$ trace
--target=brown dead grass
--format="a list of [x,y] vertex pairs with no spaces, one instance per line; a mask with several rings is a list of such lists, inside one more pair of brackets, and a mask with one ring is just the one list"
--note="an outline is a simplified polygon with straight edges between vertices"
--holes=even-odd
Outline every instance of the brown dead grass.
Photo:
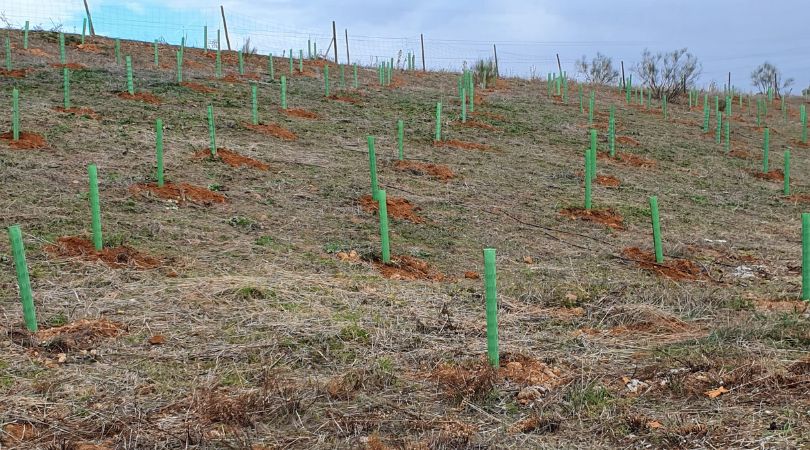
[[163,265],[160,260],[141,253],[131,247],[125,246],[103,248],[101,251],[96,251],[92,242],[84,238],[78,237],[59,237],[55,244],[45,246],[44,250],[48,253],[57,257],[78,258],[89,261],[101,261],[113,268],[129,268],[141,270],[153,269]]
[[214,88],[198,83],[185,81],[180,83],[180,85],[189,89],[195,92],[202,93],[214,93],[218,91]]
[[488,151],[493,149],[489,145],[482,144],[452,139],[450,140],[434,141],[434,147],[441,148],[450,148],[466,150],[473,150]]
[[756,178],[767,181],[777,182],[784,181],[784,173],[780,170],[771,170],[766,173],[760,171],[752,170],[748,173]]
[[631,167],[644,168],[650,169],[656,167],[656,161],[625,152],[617,152],[615,158],[611,158],[609,154],[605,153],[599,153],[598,156],[599,159],[617,163]]
[[103,318],[99,319],[84,319],[61,326],[39,330],[33,335],[39,346],[53,351],[66,352],[73,350],[87,350],[93,348],[101,341],[119,336],[126,330],[126,326],[120,323],[114,322]]
[[641,145],[640,142],[633,138],[628,136],[617,136],[615,139],[616,143],[623,145],[634,147],[637,147]]
[[[270,166],[252,158],[241,155],[227,148],[217,148],[217,153],[214,160],[223,162],[229,166],[238,168],[243,167],[249,167],[264,171],[269,170]],[[199,159],[211,159],[211,153],[209,148],[197,151],[194,156]]]

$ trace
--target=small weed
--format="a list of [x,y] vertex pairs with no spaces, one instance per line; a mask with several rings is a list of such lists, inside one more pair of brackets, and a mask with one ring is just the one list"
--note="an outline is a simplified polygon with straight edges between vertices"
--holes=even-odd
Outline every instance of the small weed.
[[579,383],[573,384],[565,394],[565,399],[573,412],[602,410],[610,401],[613,397],[607,389],[596,381],[590,381],[585,383]]

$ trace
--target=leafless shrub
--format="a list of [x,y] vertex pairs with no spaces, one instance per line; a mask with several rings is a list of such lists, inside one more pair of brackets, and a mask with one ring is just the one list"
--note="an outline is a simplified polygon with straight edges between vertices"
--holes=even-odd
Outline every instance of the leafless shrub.
[[635,66],[635,72],[640,76],[642,83],[650,89],[654,97],[660,98],[665,94],[670,101],[674,100],[680,95],[684,94],[689,87],[695,84],[701,72],[702,66],[694,55],[688,52],[687,47],[669,52],[661,52],[653,54],[646,48],[642,54],[642,61]]
[[782,91],[791,91],[787,90],[793,85],[795,79],[791,78],[784,79],[780,70],[775,66],[768,62],[764,62],[751,73],[751,79],[754,86],[758,88],[761,93],[768,92],[769,88],[772,88],[775,95],[780,96]]
[[254,45],[251,44],[251,38],[247,37],[241,49],[241,52],[246,55],[254,55],[258,53],[258,48]]
[[611,58],[597,52],[596,56],[588,63],[585,56],[575,62],[575,66],[579,73],[583,74],[585,80],[591,83],[607,85],[615,83],[619,76],[619,72],[613,68]]

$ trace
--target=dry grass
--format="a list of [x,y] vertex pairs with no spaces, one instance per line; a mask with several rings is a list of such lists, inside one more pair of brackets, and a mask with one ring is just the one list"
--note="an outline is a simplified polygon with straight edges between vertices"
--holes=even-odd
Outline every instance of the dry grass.
[[[0,197],[5,222],[22,224],[40,323],[45,336],[67,324],[65,339],[39,339],[23,331],[8,243],[0,244],[4,301],[0,307],[0,441],[10,448],[560,448],[796,448],[807,443],[810,325],[804,308],[792,308],[799,294],[799,202],[781,199],[780,184],[749,175],[760,166],[761,136],[744,109],[733,142],[752,159],[731,158],[699,131],[703,113],[670,104],[671,121],[626,105],[614,89],[596,88],[599,108],[617,105],[617,125],[629,144],[618,146],[619,160],[599,159],[598,174],[622,180],[620,186],[594,186],[594,207],[623,217],[621,230],[561,216],[559,211],[582,206],[583,149],[588,145],[587,117],[580,114],[574,94],[566,105],[541,96],[542,82],[504,80],[483,94],[474,114],[499,130],[444,126],[448,142],[475,143],[487,152],[433,146],[433,106],[443,100],[447,124],[458,121],[455,74],[395,74],[395,88],[378,89],[374,70],[360,70],[361,105],[325,99],[320,77],[288,76],[290,109],[314,113],[315,121],[290,116],[278,109],[279,85],[266,77],[266,58],[247,56],[248,73],[259,77],[260,119],[294,133],[296,141],[266,137],[250,129],[250,85],[215,80],[213,59],[187,48],[185,78],[213,92],[198,92],[174,83],[174,71],[153,66],[151,43],[122,42],[123,52],[133,56],[137,90],[159,97],[159,106],[117,97],[125,87],[124,67],[114,65],[112,43],[99,38],[93,52],[68,48],[68,61],[88,68],[73,73],[73,107],[92,109],[101,119],[52,112],[61,103],[60,74],[48,58],[14,49],[14,62],[27,76],[14,80],[21,92],[23,131],[44,135],[48,148],[15,151],[0,141],[0,163],[10,194]],[[393,253],[431,275],[418,280],[380,274],[377,218],[357,202],[370,191],[365,143],[368,134],[377,135],[381,188],[419,208],[420,221],[391,221]],[[49,254],[44,249],[63,236],[89,237],[86,164],[99,166],[105,246],[126,246],[161,261],[162,267],[147,270]],[[651,251],[647,196],[659,195],[666,260],[692,262],[701,280],[670,280],[622,255],[625,247]],[[497,247],[502,369],[486,367],[481,247]],[[184,188],[165,199],[129,188],[154,183],[154,119],[165,121],[166,179],[174,184],[221,194],[217,201],[185,202]],[[194,157],[195,151],[208,146],[205,108],[215,104],[218,145],[268,165],[265,172]],[[397,169],[394,125],[400,117],[406,122],[405,158],[445,166],[457,176],[445,181]],[[781,149],[799,136],[797,119],[784,124],[773,110],[772,167],[781,167]],[[798,200],[810,192],[807,155],[793,152],[793,188]],[[53,35],[32,32],[31,45],[52,56],[58,53]],[[173,48],[161,47],[161,62],[173,61]],[[713,400],[704,394],[721,386],[729,390]],[[285,61],[276,59],[277,76],[285,72]],[[97,324],[115,323],[115,333]],[[307,68],[321,73],[322,61]]]

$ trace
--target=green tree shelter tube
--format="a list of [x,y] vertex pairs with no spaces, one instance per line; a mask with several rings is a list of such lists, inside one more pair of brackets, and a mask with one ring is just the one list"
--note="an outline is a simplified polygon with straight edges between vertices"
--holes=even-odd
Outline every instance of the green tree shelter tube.
[[134,96],[134,85],[132,67],[132,63],[131,56],[127,55],[126,58],[126,63],[127,85],[127,89],[129,94]]
[[382,260],[384,264],[389,264],[391,261],[389,234],[389,227],[387,209],[387,198],[385,190],[379,190],[377,199],[379,206],[378,210],[379,212],[381,247]]
[[662,242],[661,238],[660,223],[658,200],[656,196],[651,196],[649,200],[651,212],[655,258],[656,264],[662,264],[664,260],[663,259]]
[[22,304],[24,321],[29,332],[36,332],[38,328],[29,275],[25,254],[24,245],[19,225],[12,225],[8,229],[16,272],[19,289],[20,299]]
[[441,121],[442,103],[438,102],[436,106],[436,113],[435,136],[435,142],[441,142]]
[[397,120],[397,136],[398,152],[398,156],[399,160],[404,160],[404,120]]
[[66,63],[66,59],[65,42],[64,33],[60,33],[59,36],[60,61],[61,65],[65,65]]
[[487,248],[483,250],[484,262],[485,297],[486,307],[487,348],[488,360],[491,366],[499,368],[499,353],[498,320],[497,316],[498,312],[496,273],[496,252],[494,248]]
[[370,172],[372,198],[377,201],[379,191],[377,175],[376,157],[375,144],[375,140],[374,136],[367,136],[368,151]]
[[157,170],[156,174],[157,184],[158,187],[164,187],[164,174],[163,141],[163,124],[162,119],[158,118],[156,121],[156,156]]
[[281,87],[280,91],[281,95],[281,108],[284,110],[288,109],[287,108],[287,87],[286,76],[282,75],[281,78]]
[[68,68],[63,68],[63,95],[64,93],[63,105],[65,109],[70,109],[70,72]]
[[259,122],[258,113],[258,102],[257,83],[253,82],[255,83],[251,83],[251,96],[252,124],[257,126]]
[[92,222],[92,240],[96,251],[101,251],[103,247],[100,210],[100,206],[97,169],[96,165],[92,164],[88,166],[89,182],[89,194]]
[[791,154],[790,149],[785,150],[783,159],[784,163],[784,171],[783,190],[783,194],[787,197],[790,193],[790,162]]
[[810,300],[810,213],[802,213],[801,217],[802,219],[802,300],[806,301]]
[[24,28],[23,41],[23,48],[27,50],[29,46],[28,36],[29,34],[29,28],[30,24],[28,20],[26,20]]
[[330,92],[329,71],[329,66],[325,64],[324,69],[324,84],[325,96],[329,98]]
[[12,93],[12,137],[13,141],[18,141],[20,137],[20,131],[21,133],[20,124],[20,119],[19,96],[19,92],[17,88],[13,88]]
[[770,133],[769,128],[765,128],[764,132],[763,153],[763,173],[767,173],[769,170],[769,153]]
[[584,178],[585,184],[585,195],[584,206],[586,210],[590,210],[592,207],[592,189],[591,154],[591,150],[586,148],[585,155],[585,174]]
[[207,110],[207,115],[209,132],[210,150],[211,156],[212,158],[216,157],[217,153],[216,138],[216,133],[214,121],[214,114],[212,105],[208,105]]
[[271,81],[274,81],[275,79],[274,67],[273,60],[273,56],[271,52],[268,56],[268,72],[270,76]]

